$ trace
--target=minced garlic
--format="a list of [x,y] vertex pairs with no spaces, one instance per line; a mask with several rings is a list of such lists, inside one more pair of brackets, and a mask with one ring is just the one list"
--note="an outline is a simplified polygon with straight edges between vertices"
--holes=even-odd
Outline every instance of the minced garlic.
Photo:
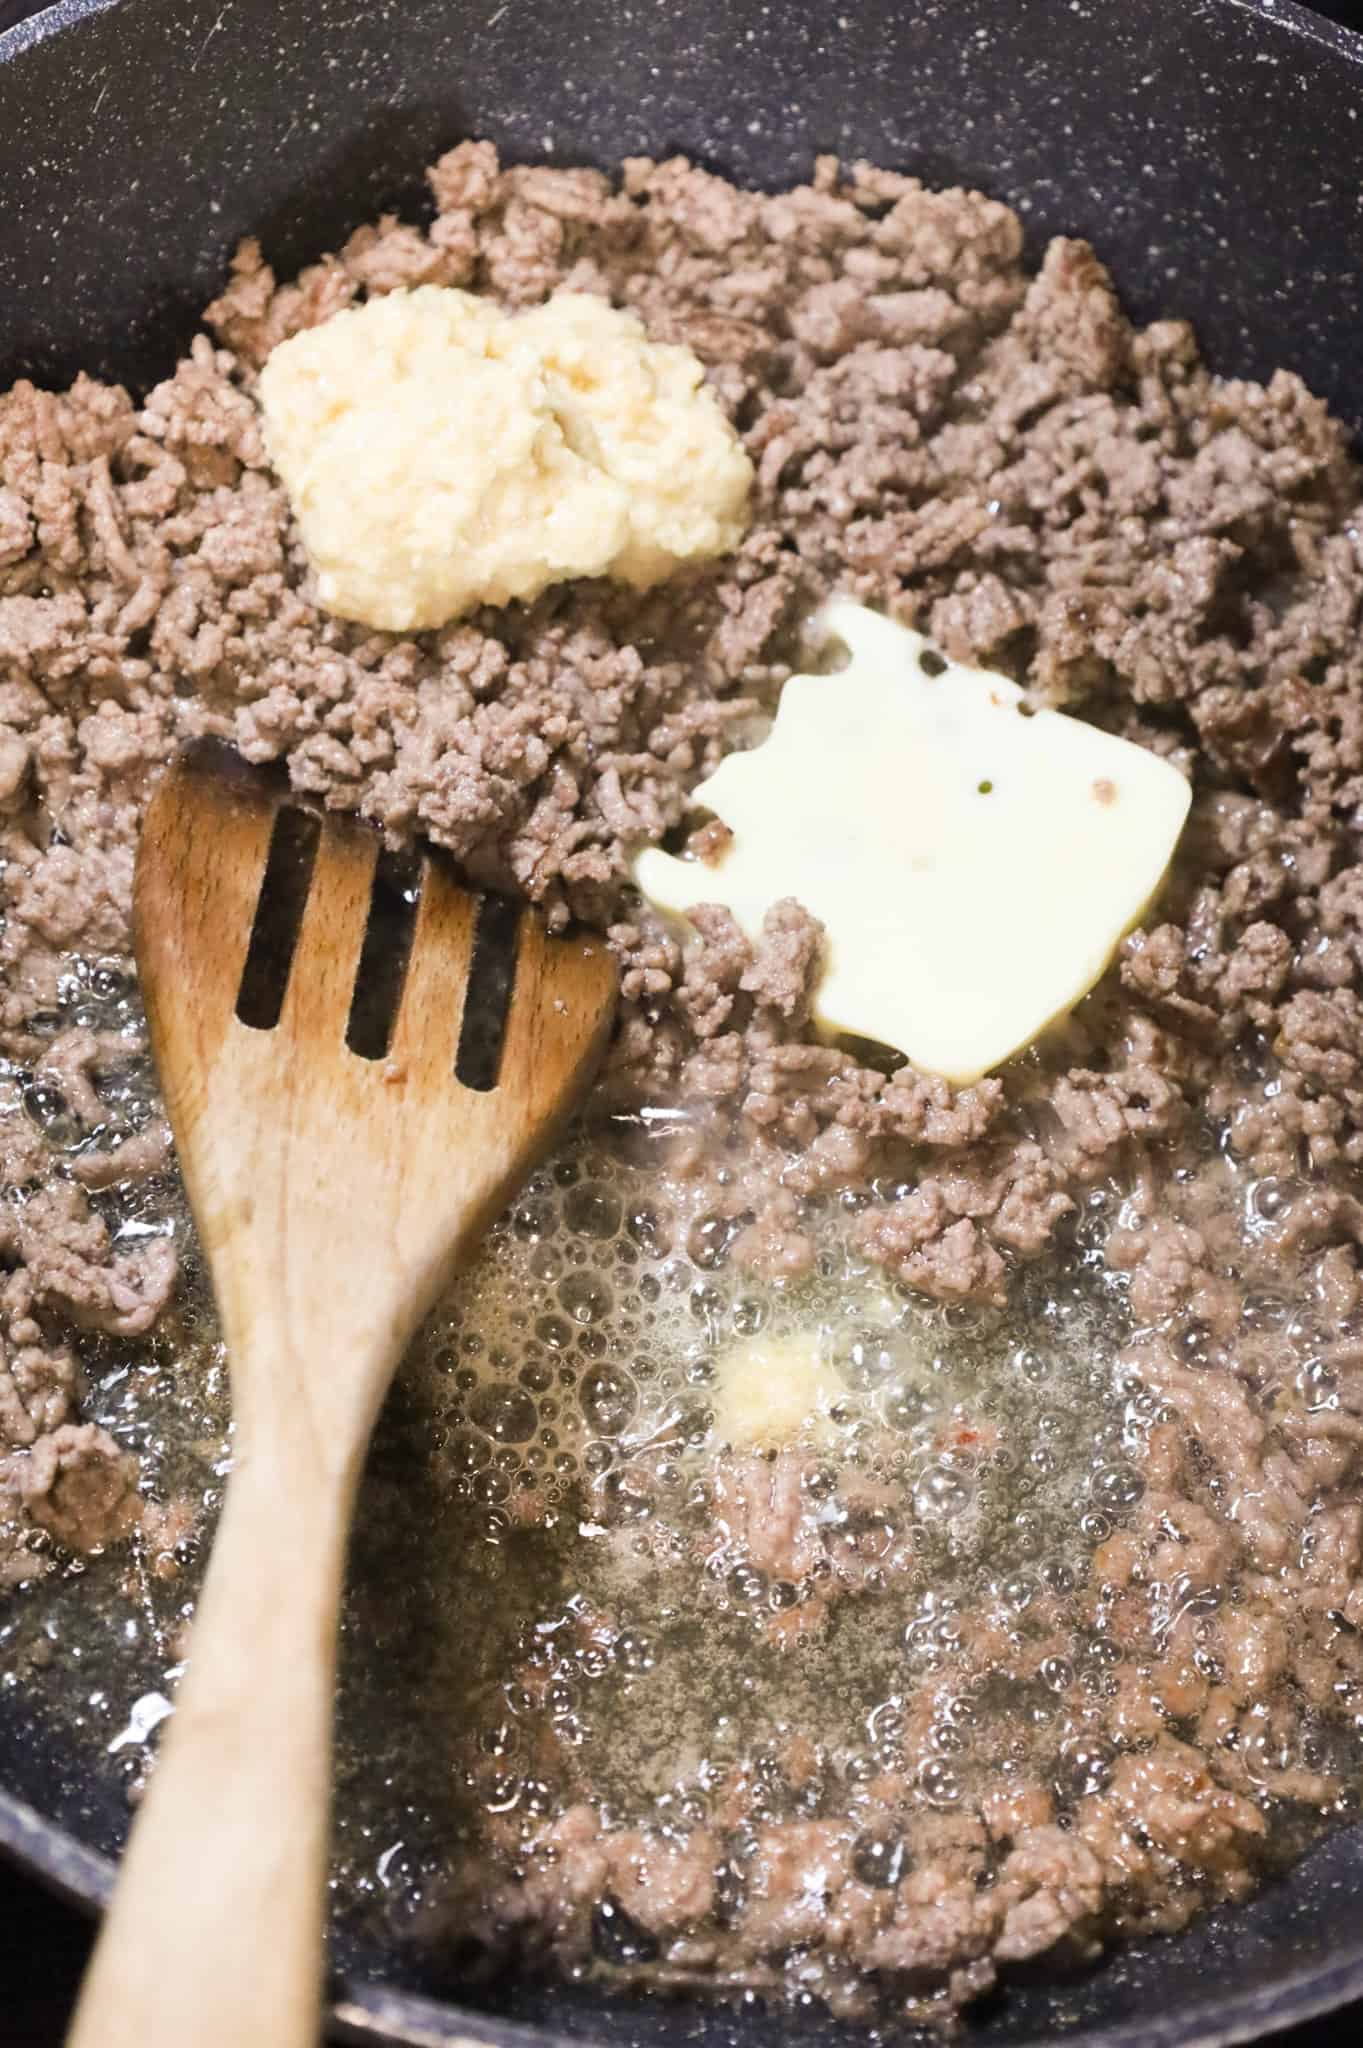
[[532,599],[551,584],[571,577],[608,576],[645,589],[685,563],[731,550],[744,532],[752,467],[690,349],[651,342],[638,318],[593,296],[563,291],[531,311],[507,316],[487,300],[459,290],[427,286],[376,297],[278,345],[262,369],[259,388],[268,452],[288,491],[326,610],[396,632],[439,626],[481,605]]

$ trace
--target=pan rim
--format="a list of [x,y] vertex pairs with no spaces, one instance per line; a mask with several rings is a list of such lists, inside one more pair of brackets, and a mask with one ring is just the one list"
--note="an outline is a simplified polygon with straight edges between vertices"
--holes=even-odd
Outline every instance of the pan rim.
[[[1170,2014],[1084,2027],[1065,2036],[1069,2048],[1233,2048],[1327,2014],[1363,1997],[1363,1937],[1325,1958],[1285,1973],[1270,1984],[1248,1986],[1228,1999],[1222,1995]],[[368,2048],[545,2048],[569,2038],[556,2027],[508,2020],[447,2001],[342,1975],[329,1986],[327,2017],[329,2036]],[[91,1918],[100,1915],[113,1886],[116,1864],[0,1785],[0,1857]],[[1199,12],[1239,16],[1284,30],[1299,41],[1327,51],[1363,76],[1363,35],[1329,20],[1298,0],[1194,0]],[[0,32],[0,65],[98,16],[132,4],[136,0],[55,0]],[[606,2048],[600,2035],[573,2035],[574,2048]]]
[[0,34],[0,63],[7,60],[90,17],[124,4],[124,0],[51,0],[51,4],[42,7],[13,24]]
[[[1344,27],[1320,14],[1300,0],[1197,0],[1198,6],[1211,11],[1230,11],[1284,28],[1305,41],[1327,49],[1363,70],[1363,32]],[[78,26],[83,20],[129,4],[134,0],[55,0],[0,32],[0,64],[57,35]]]

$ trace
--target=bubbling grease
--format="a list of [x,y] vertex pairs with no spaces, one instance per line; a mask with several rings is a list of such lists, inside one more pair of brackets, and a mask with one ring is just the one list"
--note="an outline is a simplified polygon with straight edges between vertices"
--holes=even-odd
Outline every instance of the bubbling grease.
[[[1177,1417],[1132,1369],[1125,1275],[1107,1270],[1101,1246],[1120,1211],[1115,1190],[1095,1188],[1060,1257],[1017,1265],[1009,1309],[945,1308],[895,1286],[854,1244],[861,1195],[824,1195],[800,1211],[816,1262],[802,1279],[759,1279],[738,1263],[739,1220],[696,1211],[697,1189],[723,1177],[687,1178],[687,1154],[726,1142],[685,1107],[657,1103],[624,1115],[593,1108],[516,1200],[419,1334],[380,1421],[360,1500],[343,1632],[334,1898],[339,1938],[411,1942],[439,1959],[508,1878],[540,1866],[547,1834],[572,1806],[590,1805],[602,1826],[679,1844],[706,1828],[741,1862],[761,1825],[820,1818],[852,1830],[860,1882],[895,1885],[922,1826],[968,1824],[987,1798],[1041,1792],[1064,1824],[1084,1798],[1106,1790],[1131,1744],[1112,1719],[1124,1692],[1149,1697],[1157,1677],[1138,1668],[1158,1644],[1125,1643],[1091,1598],[1098,1547],[1143,1513],[1148,1434]],[[29,1710],[70,1726],[90,1774],[137,1786],[171,1706],[202,1560],[230,1458],[224,1350],[181,1189],[172,1173],[99,1199],[119,1234],[174,1233],[185,1261],[174,1315],[146,1340],[80,1339],[92,1414],[138,1452],[147,1497],[204,1509],[196,1528],[91,1566],[66,1559],[4,1625],[2,1687],[22,1684]],[[1289,1698],[1289,1675],[1247,1713],[1238,1750],[1270,1827],[1257,1859],[1295,1854],[1321,1819],[1350,1810],[1362,1724]],[[772,1549],[732,1507],[732,1475],[764,1470],[762,1451],[724,1441],[724,1360],[752,1341],[813,1347],[835,1393],[771,1461],[796,1488],[800,1542]],[[1284,1348],[1279,1377],[1319,1404],[1334,1398],[1294,1304],[1252,1294],[1241,1341]],[[1214,1667],[1218,1608],[1237,1599],[1234,1585],[1202,1586],[1193,1602],[1172,1582],[1156,1622],[1190,1629],[1189,1654]],[[1252,1240],[1283,1206],[1279,1184],[1243,1181],[1209,1130],[1205,1165]],[[72,976],[63,1011],[113,1029],[135,1020],[125,990],[93,972]],[[109,1088],[119,1125],[135,1129],[155,1106],[146,1061],[133,1057]],[[596,1912],[591,1967],[650,1976],[650,1957]],[[1273,1795],[1286,1772],[1329,1771],[1339,1795],[1304,1818]],[[1189,1364],[1225,1365],[1195,1323],[1176,1338]],[[904,1788],[891,1832],[874,1788],[889,1779]],[[26,1113],[44,1121],[61,1110],[35,1089]],[[732,1826],[734,1784],[743,1785],[743,1825]]]
[[[382,1788],[367,1754],[345,1744],[338,1886],[348,1913],[378,1912],[387,1931],[441,1957],[473,1950],[478,1971],[528,1956],[512,1899],[557,1863],[556,1827],[586,1806],[603,1832],[683,1849],[696,1834],[725,1846],[717,1902],[720,1982],[751,1983],[761,1960],[723,1931],[764,1828],[829,1820],[849,1843],[859,1882],[892,1887],[945,1827],[978,1828],[980,1810],[1017,1796],[1075,1827],[1082,1802],[1113,1787],[1131,1746],[1122,1703],[1159,1689],[1144,1638],[1128,1640],[1104,1612],[1094,1558],[1144,1512],[1149,1435],[1178,1418],[1133,1368],[1125,1275],[1107,1269],[1102,1244],[1122,1208],[1111,1186],[1092,1189],[1060,1256],[1016,1265],[1009,1308],[943,1307],[897,1286],[855,1246],[860,1195],[821,1196],[800,1211],[816,1260],[801,1279],[763,1280],[739,1265],[734,1221],[697,1212],[687,1155],[726,1138],[673,1104],[629,1115],[590,1114],[493,1229],[478,1259],[431,1318],[396,1390],[408,1435],[389,1439],[408,1524],[402,1533],[373,1474],[361,1505],[350,1675],[342,1728],[367,1729],[386,1713]],[[838,1392],[779,1453],[725,1443],[718,1377],[733,1346],[755,1338],[814,1345]],[[1272,1773],[1333,1759],[1339,1795],[1308,1824],[1347,1812],[1357,1765],[1346,1732],[1276,1690],[1253,1706],[1246,1743],[1266,1745],[1258,1866],[1301,1852],[1304,1822],[1271,1792]],[[558,1968],[676,1986],[716,1981],[669,1962],[608,1897],[590,1912],[590,1950],[555,1951]],[[884,1988],[832,1952],[779,1978],[796,2005],[817,1998],[873,2018]],[[1185,1595],[1171,1582],[1165,1621],[1211,1669],[1225,1584]],[[750,1523],[733,1501],[769,1471],[796,1493],[798,1539]],[[384,1668],[425,1664],[395,1730]],[[413,1538],[410,1446],[426,1459],[430,1523]],[[1200,1902],[1199,1877],[1168,1878],[1170,1925]],[[1236,1177],[1212,1141],[1207,1171]],[[556,1905],[535,1936],[553,1949]]]
[[802,1437],[804,1445],[896,1484],[922,1522],[949,1531],[960,1556],[1003,1538],[1003,1523],[1022,1513],[1024,1543],[1038,1515],[1051,1543],[1101,1535],[1105,1508],[1136,1483],[1120,1443],[1129,1422],[1111,1379],[1121,1312],[1115,1292],[1098,1288],[1082,1260],[1067,1282],[1052,1275],[1019,1312],[943,1308],[898,1287],[854,1249],[847,1226],[858,1203],[835,1197],[809,1206],[820,1249],[814,1272],[798,1282],[765,1280],[739,1268],[729,1254],[739,1225],[715,1215],[679,1227],[665,1172],[638,1141],[635,1116],[587,1126],[535,1177],[489,1235],[477,1262],[428,1324],[417,1359],[458,1494],[486,1510],[498,1530],[511,1502],[562,1507],[575,1485],[610,1492],[611,1474],[652,1477],[637,1518],[666,1517],[671,1466],[695,1476],[730,1449],[716,1420],[716,1374],[734,1344],[760,1334],[774,1345],[815,1337],[820,1360],[836,1374],[839,1397]]
[[[1020,1275],[1024,1301],[1009,1312],[943,1308],[892,1284],[851,1243],[856,1202],[834,1196],[810,1207],[819,1250],[814,1270],[796,1283],[757,1279],[732,1258],[735,1226],[716,1216],[678,1225],[665,1156],[676,1115],[656,1120],[598,1118],[582,1126],[492,1230],[478,1259],[430,1321],[408,1373],[428,1412],[438,1490],[483,1540],[442,1602],[442,1625],[464,1645],[456,1685],[469,1718],[455,1832],[475,1855],[491,1826],[504,1850],[508,1826],[532,1843],[548,1812],[585,1793],[612,1823],[664,1826],[706,1810],[705,1784],[797,1728],[827,1749],[834,1775],[862,1770],[903,1731],[908,1697],[951,1657],[967,1605],[988,1600],[1021,1629],[1033,1599],[1074,1587],[1092,1550],[1143,1485],[1131,1457],[1158,1407],[1117,1364],[1124,1308],[1081,1245],[1067,1272]],[[839,1393],[792,1447],[809,1516],[827,1552],[793,1580],[756,1563],[716,1508],[717,1476],[733,1461],[716,1418],[716,1369],[738,1339],[807,1339],[812,1331]],[[942,1721],[917,1773],[923,1799],[952,1808],[996,1761],[971,1747],[965,1708],[955,1728]],[[448,1621],[488,1565],[515,1581],[516,1636]],[[830,1560],[870,1598],[842,1602],[830,1627],[780,1638],[780,1620],[829,1593]],[[512,1763],[544,1748],[546,1718],[562,1779]],[[1077,1642],[1052,1675],[1058,1693],[1086,1652]],[[528,1586],[517,1562],[538,1545],[537,1583]]]

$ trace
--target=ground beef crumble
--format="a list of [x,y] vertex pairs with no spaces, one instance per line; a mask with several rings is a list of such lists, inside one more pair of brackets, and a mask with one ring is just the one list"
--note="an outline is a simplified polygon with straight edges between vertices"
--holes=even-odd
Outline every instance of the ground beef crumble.
[[[79,1414],[81,1332],[147,1333],[173,1294],[167,1241],[120,1245],[99,1204],[109,1187],[165,1169],[165,1126],[120,1122],[108,1076],[140,1052],[135,1021],[114,1032],[71,1019],[92,979],[127,985],[129,891],[141,808],[156,772],[186,735],[217,733],[327,805],[449,847],[474,878],[607,928],[622,962],[623,1013],[605,1086],[617,1100],[685,1095],[711,1120],[672,1160],[682,1231],[717,1216],[733,1226],[735,1258],[796,1278],[816,1256],[805,1205],[831,1190],[849,1197],[864,1255],[951,1309],[1006,1301],[1029,1260],[1069,1253],[1101,1210],[1097,1254],[1125,1284],[1137,1334],[1127,1364],[1151,1411],[1126,1504],[1077,1596],[1116,1662],[1046,1680],[1100,1719],[1069,1794],[1001,1779],[968,1815],[924,1812],[893,1773],[860,1794],[855,1821],[772,1820],[735,1787],[727,1827],[749,1827],[740,1883],[727,1835],[658,1842],[574,1806],[548,1822],[533,1863],[486,1902],[487,1917],[564,1960],[649,1965],[676,1984],[738,1981],[777,1989],[787,1957],[821,1950],[820,1996],[854,2011],[868,1970],[934,2011],[978,1993],[1000,1963],[1092,1952],[1104,1932],[1169,1927],[1253,1882],[1269,1798],[1329,1805],[1346,1774],[1296,1738],[1314,1710],[1360,1707],[1363,1146],[1363,507],[1342,430],[1290,373],[1261,386],[1213,376],[1178,320],[1133,330],[1089,247],[1057,239],[1030,276],[1015,215],[992,200],[825,158],[799,191],[749,194],[684,161],[630,160],[621,175],[501,167],[490,144],[463,143],[434,166],[428,229],[384,217],[287,284],[248,241],[185,359],[143,402],[83,377],[61,395],[18,384],[0,403],[0,1576],[19,1583],[58,1553],[100,1550],[142,1515],[133,1460]],[[755,948],[713,907],[679,940],[628,889],[627,853],[666,836],[712,858],[723,828],[690,815],[689,790],[770,714],[815,605],[836,587],[1178,763],[1196,786],[1191,826],[1165,894],[1093,998],[1002,1075],[964,1089],[808,1035],[822,933],[796,903],[776,904]],[[588,584],[412,639],[368,631],[321,614],[282,491],[266,464],[251,387],[273,345],[364,295],[424,282],[464,285],[520,307],[563,285],[635,308],[653,335],[693,347],[757,466],[753,526],[735,556],[646,596]],[[748,1465],[718,1475],[715,1512],[760,1568],[798,1579],[813,1553],[798,1471]],[[962,1682],[982,1683],[1001,1638],[985,1614],[949,1650]],[[785,1627],[819,1626],[829,1589]],[[1043,1669],[1046,1599],[1028,1615]],[[1290,1324],[1297,1380],[1279,1370]]]

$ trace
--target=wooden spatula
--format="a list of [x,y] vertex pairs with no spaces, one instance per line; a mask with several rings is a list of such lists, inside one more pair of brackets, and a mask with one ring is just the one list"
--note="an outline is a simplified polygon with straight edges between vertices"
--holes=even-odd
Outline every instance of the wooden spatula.
[[[135,945],[160,1079],[229,1350],[234,1413],[234,1466],[172,1721],[131,1839],[70,2034],[75,2048],[302,2048],[318,2038],[335,1640],[346,1535],[363,1454],[385,1387],[418,1320],[570,1108],[607,1036],[617,977],[603,943],[550,939],[530,915],[521,919],[495,1086],[463,1086],[455,1067],[486,1085],[497,1029],[466,1015],[466,990],[483,975],[487,917],[433,856],[424,860],[404,977],[375,930],[377,838],[358,825],[329,821],[308,831],[247,773],[189,758],[169,770],[148,811],[135,882]],[[365,978],[375,979],[393,1017],[376,1021]]]

